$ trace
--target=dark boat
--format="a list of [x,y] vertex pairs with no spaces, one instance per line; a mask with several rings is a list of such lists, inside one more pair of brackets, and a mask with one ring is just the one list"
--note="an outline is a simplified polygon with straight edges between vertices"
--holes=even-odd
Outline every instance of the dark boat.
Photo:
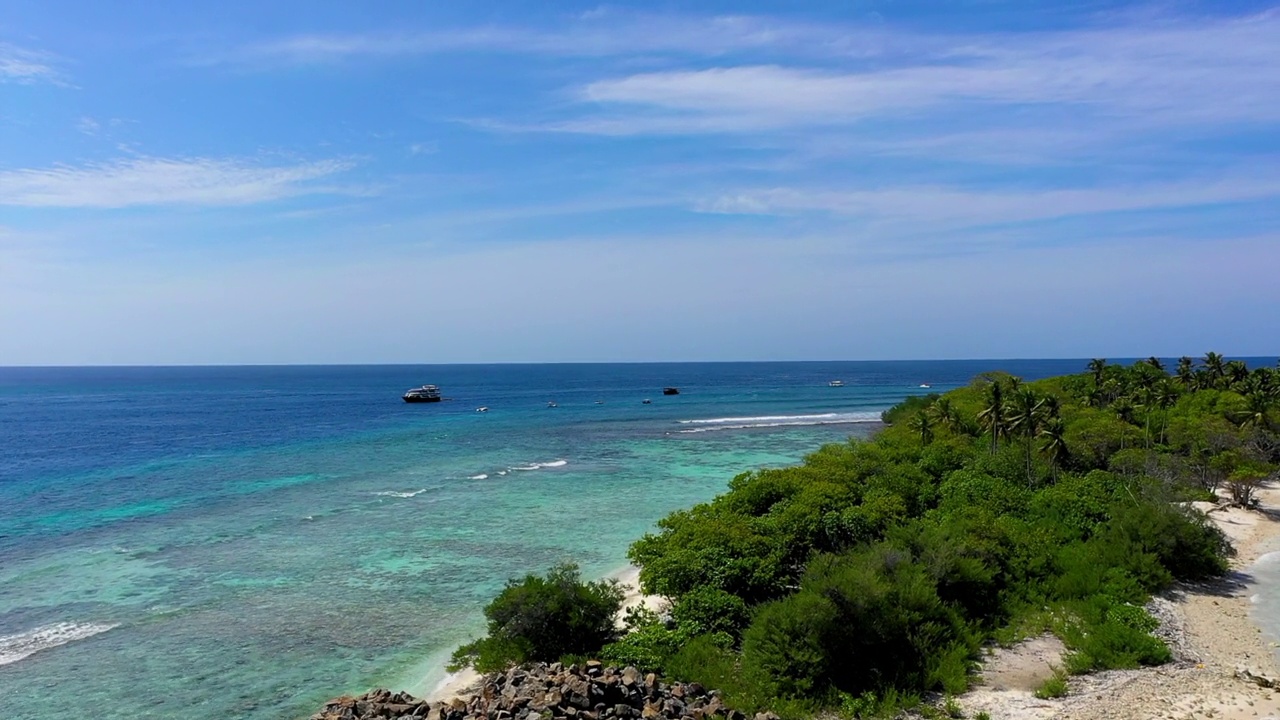
[[674,387],[665,387],[663,390],[663,395],[678,395],[680,392],[678,388]]
[[416,403],[439,402],[442,400],[438,386],[433,385],[425,385],[418,388],[414,388],[406,391],[402,397],[405,403]]

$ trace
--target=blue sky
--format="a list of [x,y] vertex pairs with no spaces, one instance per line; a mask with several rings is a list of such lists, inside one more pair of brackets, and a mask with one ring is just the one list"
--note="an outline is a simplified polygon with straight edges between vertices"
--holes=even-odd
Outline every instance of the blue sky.
[[1274,355],[1280,325],[1280,6],[1250,2],[1161,3],[857,0],[823,3],[276,2],[164,3],[0,0],[0,364],[569,361],[1137,356],[1195,354]]

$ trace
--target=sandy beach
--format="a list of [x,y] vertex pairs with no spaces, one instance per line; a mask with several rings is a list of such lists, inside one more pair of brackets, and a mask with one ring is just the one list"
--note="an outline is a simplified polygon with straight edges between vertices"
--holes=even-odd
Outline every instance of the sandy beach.
[[1256,511],[1196,502],[1227,535],[1237,551],[1230,574],[1217,582],[1179,587],[1152,602],[1152,610],[1162,621],[1161,633],[1175,654],[1174,662],[1161,667],[1127,671],[1112,671],[1069,679],[1069,694],[1059,699],[1039,700],[1032,693],[1051,673],[1064,648],[1055,638],[1041,637],[995,653],[983,670],[981,685],[957,699],[969,717],[985,711],[994,719],[1126,720],[1212,718],[1227,720],[1280,719],[1280,691],[1262,686],[1248,675],[1264,678],[1263,684],[1280,677],[1275,654],[1275,639],[1266,636],[1250,617],[1252,595],[1256,592],[1251,568],[1261,556],[1280,550],[1280,490],[1273,485],[1261,490]]
[[[1280,679],[1273,638],[1266,637],[1250,617],[1254,580],[1249,568],[1263,555],[1280,550],[1280,489],[1272,485],[1259,492],[1259,508],[1248,510],[1209,503],[1196,503],[1227,535],[1237,551],[1230,573],[1219,581],[1193,586],[1181,585],[1151,602],[1152,612],[1163,621],[1160,633],[1174,652],[1174,662],[1157,668],[1107,672],[1071,678],[1065,698],[1041,700],[1033,693],[1060,663],[1065,647],[1053,636],[1038,637],[996,652],[988,658],[975,688],[956,699],[968,718],[985,711],[994,720],[1174,720],[1206,718],[1225,720],[1280,720],[1280,690],[1264,687],[1249,675],[1269,680]],[[473,693],[481,677],[470,669],[446,677],[428,697],[436,702]],[[609,575],[625,587],[623,610],[642,603],[658,611],[664,600],[640,593],[637,568],[629,567]]]

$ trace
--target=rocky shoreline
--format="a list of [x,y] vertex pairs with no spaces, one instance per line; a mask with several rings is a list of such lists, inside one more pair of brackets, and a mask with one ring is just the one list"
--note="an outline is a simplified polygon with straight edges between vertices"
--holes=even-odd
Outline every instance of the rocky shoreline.
[[[474,695],[434,703],[381,688],[357,697],[343,696],[330,701],[310,720],[713,720],[748,720],[742,713],[724,706],[720,693],[695,683],[663,683],[653,674],[642,674],[636,667],[617,668],[592,661],[580,665],[534,663],[484,677]],[[773,713],[759,713],[752,720],[779,720]]]

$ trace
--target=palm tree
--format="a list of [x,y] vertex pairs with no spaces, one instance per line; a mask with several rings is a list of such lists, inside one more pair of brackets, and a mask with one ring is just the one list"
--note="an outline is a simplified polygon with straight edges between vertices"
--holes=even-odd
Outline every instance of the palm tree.
[[1272,398],[1259,391],[1252,391],[1245,396],[1246,408],[1237,413],[1237,418],[1241,425],[1261,428],[1265,428],[1269,424],[1267,415],[1273,403]]
[[1107,366],[1107,361],[1103,358],[1093,358],[1088,365],[1088,370],[1092,373],[1096,387],[1100,387],[1102,383],[1103,375]]
[[928,446],[932,441],[934,436],[933,429],[933,421],[929,413],[922,411],[915,414],[909,422],[909,427],[919,433],[922,444]]
[[958,412],[953,405],[950,398],[944,396],[935,401],[930,410],[932,414],[932,419],[939,425],[952,431],[959,431],[961,423]]
[[1160,437],[1160,444],[1164,443],[1168,425],[1168,409],[1172,407],[1177,401],[1178,395],[1178,391],[1176,387],[1171,381],[1166,379],[1157,385],[1153,393],[1153,398],[1156,406],[1162,410],[1162,427]]
[[1052,474],[1055,484],[1057,480],[1059,468],[1066,465],[1070,458],[1069,448],[1065,440],[1065,425],[1060,417],[1052,417],[1045,424],[1039,433],[1043,441],[1040,449],[1048,455]]
[[1249,376],[1249,371],[1247,365],[1243,361],[1237,360],[1233,360],[1225,364],[1224,370],[1229,382],[1232,387],[1236,386],[1245,381]]
[[1177,376],[1184,386],[1190,388],[1193,380],[1194,362],[1190,356],[1182,356],[1178,362],[1176,373]]
[[1043,401],[1029,388],[1023,388],[1014,393],[1010,402],[1008,423],[1011,433],[1021,435],[1025,441],[1027,482],[1032,483],[1032,442],[1040,429]]
[[1203,360],[1203,364],[1205,369],[1208,374],[1208,378],[1212,384],[1216,387],[1219,380],[1223,378],[1225,374],[1224,360],[1222,355],[1214,352],[1207,352]]
[[1165,372],[1165,367],[1159,358],[1152,356],[1143,361],[1143,362],[1150,367],[1163,373]]
[[986,390],[986,403],[984,409],[978,414],[977,419],[980,426],[991,433],[991,454],[997,453],[998,447],[998,440],[1001,435],[1007,432],[1002,384],[997,381],[990,384]]

